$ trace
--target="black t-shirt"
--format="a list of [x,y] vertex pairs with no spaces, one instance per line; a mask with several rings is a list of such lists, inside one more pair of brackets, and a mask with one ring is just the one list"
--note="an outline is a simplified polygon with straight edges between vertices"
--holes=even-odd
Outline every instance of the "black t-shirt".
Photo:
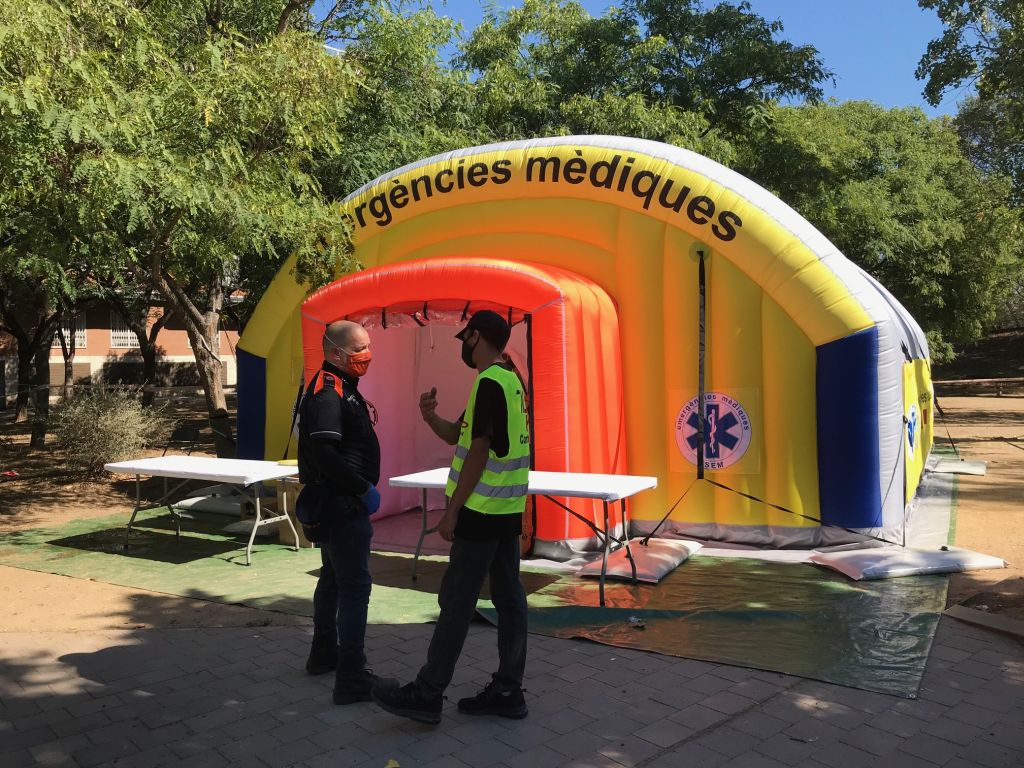
[[[307,388],[300,407],[298,464],[301,482],[322,482],[328,484],[334,492],[349,495],[362,495],[370,485],[377,486],[380,474],[380,446],[371,420],[368,406],[358,390],[358,379],[325,362],[323,367]],[[337,393],[336,382],[341,384],[342,396]]]
[[[509,445],[507,405],[504,390],[495,380],[486,378],[479,381],[474,408],[472,438],[489,437],[491,442],[490,447],[500,458],[508,455]],[[486,515],[464,506],[460,511],[455,532],[456,537],[468,540],[485,540],[513,535],[518,536],[522,531],[522,516],[518,514],[502,515]],[[512,369],[504,364],[497,364],[508,370]]]

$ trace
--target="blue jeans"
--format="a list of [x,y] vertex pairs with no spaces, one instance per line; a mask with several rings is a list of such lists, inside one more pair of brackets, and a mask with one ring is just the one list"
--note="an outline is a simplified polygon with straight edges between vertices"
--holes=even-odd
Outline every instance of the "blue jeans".
[[370,544],[373,531],[368,515],[355,497],[332,497],[332,512],[327,540],[320,544],[322,565],[314,596],[314,650],[337,646],[337,680],[343,680],[361,672],[366,664],[364,645],[368,606],[372,583],[369,567]]
[[515,535],[480,541],[456,538],[452,544],[449,566],[443,578],[438,597],[440,613],[428,650],[427,661],[417,676],[417,685],[427,696],[441,695],[450,683],[476,608],[476,604],[485,578],[489,576],[491,597],[498,616],[498,669],[492,678],[501,690],[519,690],[522,685],[527,653],[527,606],[525,592],[520,580],[520,536]]

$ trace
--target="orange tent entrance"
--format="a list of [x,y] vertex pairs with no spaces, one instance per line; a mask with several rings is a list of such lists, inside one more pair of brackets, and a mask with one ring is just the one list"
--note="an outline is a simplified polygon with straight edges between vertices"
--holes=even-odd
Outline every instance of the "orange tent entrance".
[[[381,267],[346,276],[312,294],[301,306],[304,380],[308,382],[322,363],[321,341],[325,325],[343,318],[361,322],[370,333],[375,362],[359,387],[381,414],[377,429],[382,444],[382,479],[448,464],[453,450],[436,438],[421,420],[417,404],[420,392],[438,387],[439,412],[447,419],[456,419],[464,406],[474,372],[462,364],[454,334],[474,311],[490,308],[509,318],[514,330],[507,350],[528,387],[534,470],[606,473],[626,473],[623,395],[617,310],[610,296],[592,280],[559,268],[491,259],[435,258]],[[563,557],[593,540],[592,530],[547,499],[533,499],[535,553]],[[417,491],[385,488],[382,480],[382,514],[397,514],[419,504]],[[558,499],[579,514],[597,523],[600,505],[593,501]]]

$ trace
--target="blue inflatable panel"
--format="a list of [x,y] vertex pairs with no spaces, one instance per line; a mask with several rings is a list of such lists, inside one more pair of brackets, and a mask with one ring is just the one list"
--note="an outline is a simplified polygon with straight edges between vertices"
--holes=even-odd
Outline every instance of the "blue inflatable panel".
[[265,459],[266,389],[266,360],[237,347],[236,358],[238,380],[237,389],[237,458],[242,459],[261,460]]
[[822,524],[850,528],[881,527],[882,513],[879,468],[880,461],[878,413],[878,329],[873,327],[817,348],[816,390],[819,491]]

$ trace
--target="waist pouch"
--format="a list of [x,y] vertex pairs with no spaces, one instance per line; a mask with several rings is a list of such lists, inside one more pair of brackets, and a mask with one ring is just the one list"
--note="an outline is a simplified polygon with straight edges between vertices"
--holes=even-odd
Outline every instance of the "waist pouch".
[[304,485],[295,502],[295,509],[296,517],[302,527],[304,536],[311,542],[318,543],[326,540],[330,508],[330,494],[327,486],[311,482]]

